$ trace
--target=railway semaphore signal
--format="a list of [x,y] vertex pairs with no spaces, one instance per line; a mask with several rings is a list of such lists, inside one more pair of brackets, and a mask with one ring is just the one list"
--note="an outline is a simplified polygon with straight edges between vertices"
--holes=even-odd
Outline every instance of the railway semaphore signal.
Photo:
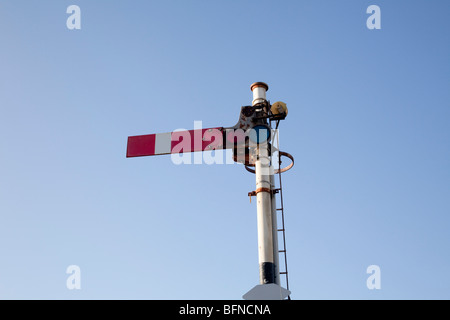
[[[279,150],[278,135],[278,124],[286,118],[288,111],[285,103],[281,102],[270,103],[265,97],[269,86],[262,82],[255,82],[250,86],[253,93],[252,106],[242,106],[237,125],[230,127],[220,127],[134,136],[128,137],[127,150],[127,157],[150,156],[227,149],[233,149],[233,160],[243,164],[248,171],[255,174],[256,180],[256,189],[248,194],[250,198],[255,195],[257,204],[258,250],[260,283],[242,297],[249,300],[276,299],[280,300],[288,298],[290,294],[288,279],[283,202],[281,180],[281,173],[290,169],[294,163],[293,157],[287,153]],[[285,156],[291,159],[290,165],[281,169],[281,156]],[[280,285],[280,274],[286,275],[286,289]],[[284,258],[284,271],[280,271],[280,253]],[[280,250],[278,243],[278,235],[281,231],[283,245]],[[281,196],[281,207],[277,208],[276,193]],[[275,174],[279,174],[279,188],[275,183]],[[278,228],[278,218],[281,214],[281,227]],[[278,169],[274,169],[274,159],[278,164]]]

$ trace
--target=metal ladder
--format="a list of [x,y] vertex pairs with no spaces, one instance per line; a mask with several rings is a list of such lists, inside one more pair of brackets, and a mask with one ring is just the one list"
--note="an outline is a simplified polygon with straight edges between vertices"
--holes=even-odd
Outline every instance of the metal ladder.
[[[279,180],[279,188],[275,189],[280,196],[280,207],[276,209],[277,214],[281,212],[281,228],[278,228],[277,231],[282,233],[282,246],[278,248],[278,254],[283,255],[284,265],[284,271],[279,270],[280,276],[285,275],[286,289],[289,290],[288,271],[287,263],[286,240],[286,234],[284,214],[283,196],[282,189],[282,185],[281,172],[278,172]],[[280,156],[278,160],[279,162],[279,170],[281,166],[281,161]],[[290,297],[287,298],[290,299]]]
[[[275,193],[279,193],[280,197],[280,207],[276,206],[277,218],[278,222],[278,213],[281,213],[281,228],[278,228],[277,231],[282,233],[282,247],[279,246],[278,251],[279,255],[283,255],[284,265],[284,271],[280,271],[280,278],[282,274],[285,276],[286,288],[289,291],[288,269],[287,264],[286,239],[286,234],[284,213],[283,194],[282,190],[281,163],[281,155],[278,151],[278,166],[279,188],[274,189]],[[279,138],[278,131],[276,132],[276,142],[278,150],[280,150]],[[276,123],[275,130],[277,130],[279,123],[279,119]],[[275,144],[275,135],[272,139],[272,144]],[[272,128],[272,121],[270,121],[270,125]],[[290,301],[290,296],[288,298]]]

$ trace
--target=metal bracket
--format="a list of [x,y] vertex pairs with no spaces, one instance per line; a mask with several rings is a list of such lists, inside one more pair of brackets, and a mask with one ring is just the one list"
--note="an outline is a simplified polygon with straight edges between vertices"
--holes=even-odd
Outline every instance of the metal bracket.
[[254,191],[249,192],[248,194],[251,204],[251,198],[252,196],[256,196],[259,192],[265,192],[269,193],[273,195],[274,194],[279,193],[280,189],[278,188],[274,189],[264,188],[259,188]]

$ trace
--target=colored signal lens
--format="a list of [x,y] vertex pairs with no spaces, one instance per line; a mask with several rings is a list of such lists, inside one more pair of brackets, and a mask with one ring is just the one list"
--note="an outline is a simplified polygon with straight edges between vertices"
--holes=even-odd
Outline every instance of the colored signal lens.
[[258,125],[250,129],[249,136],[250,141],[254,143],[258,144],[266,142],[270,139],[270,129],[268,126],[262,125]]

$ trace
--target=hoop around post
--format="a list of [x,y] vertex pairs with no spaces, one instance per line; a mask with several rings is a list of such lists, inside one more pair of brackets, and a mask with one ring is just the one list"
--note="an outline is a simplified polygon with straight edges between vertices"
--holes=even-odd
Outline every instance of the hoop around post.
[[[294,163],[294,158],[293,156],[286,152],[279,151],[280,157],[281,159],[281,156],[284,156],[290,159],[291,161],[291,163],[287,166],[284,168],[274,170],[274,174],[282,173],[287,171],[289,170],[293,167]],[[254,174],[255,172],[255,170],[250,167],[254,167],[256,165],[248,165],[244,164],[246,170],[249,172]]]

